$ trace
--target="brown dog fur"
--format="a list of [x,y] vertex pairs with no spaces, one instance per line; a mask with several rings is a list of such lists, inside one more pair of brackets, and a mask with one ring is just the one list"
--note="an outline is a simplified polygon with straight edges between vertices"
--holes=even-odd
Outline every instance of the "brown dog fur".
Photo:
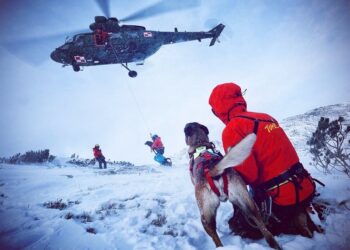
[[[221,201],[226,201],[227,199],[234,205],[240,208],[245,214],[245,215],[255,223],[271,248],[280,249],[281,248],[263,222],[260,212],[256,204],[250,196],[247,189],[246,184],[241,177],[232,167],[238,165],[244,161],[248,156],[255,141],[255,136],[253,141],[247,147],[243,141],[230,150],[220,162],[214,166],[210,166],[210,174],[214,176],[221,173],[225,170],[228,178],[228,197],[222,192],[222,194],[220,198],[212,191],[205,177],[203,168],[197,168],[195,160],[191,174],[191,179],[195,189],[195,195],[198,207],[200,211],[202,224],[205,230],[215,243],[216,247],[223,246],[221,241],[216,231],[216,217],[217,209]],[[188,123],[185,128],[185,139],[186,143],[189,147],[188,151],[190,155],[193,154],[198,146],[211,146],[208,136],[209,132],[206,127],[198,123]],[[222,189],[222,177],[215,183]],[[186,133],[186,129],[191,130],[190,133]]]

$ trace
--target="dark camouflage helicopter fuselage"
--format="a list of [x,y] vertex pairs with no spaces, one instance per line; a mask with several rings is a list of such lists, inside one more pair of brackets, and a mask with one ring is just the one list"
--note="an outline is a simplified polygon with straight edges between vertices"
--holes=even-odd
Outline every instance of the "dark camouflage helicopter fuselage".
[[[81,66],[87,66],[113,64],[121,64],[129,70],[129,76],[136,77],[136,72],[128,69],[126,64],[131,62],[142,63],[144,60],[158,51],[162,45],[177,43],[195,40],[201,41],[203,39],[212,38],[210,46],[214,45],[216,40],[224,28],[224,24],[220,24],[208,32],[178,32],[176,28],[174,32],[163,32],[146,30],[145,27],[133,25],[124,25],[116,32],[106,32],[99,34],[95,32],[78,34],[67,40],[65,44],[57,48],[51,54],[51,58],[56,62],[61,63],[65,66],[72,65],[75,71],[79,71]],[[135,75],[130,75],[130,72],[134,72]]]

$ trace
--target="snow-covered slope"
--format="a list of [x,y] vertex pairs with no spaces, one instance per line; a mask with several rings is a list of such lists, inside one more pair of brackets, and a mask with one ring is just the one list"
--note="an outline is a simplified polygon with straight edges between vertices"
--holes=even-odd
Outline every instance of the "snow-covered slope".
[[[110,165],[106,170],[101,170],[96,166],[80,167],[70,164],[63,158],[59,158],[54,162],[47,165],[16,165],[0,164],[0,249],[144,249],[202,249],[214,249],[214,244],[202,227],[198,210],[194,196],[194,191],[188,172],[186,150],[182,150],[176,158],[173,167],[161,167],[157,165],[133,166]],[[349,215],[350,185],[349,178],[341,174],[325,176],[311,167],[307,166],[311,174],[327,184],[326,188],[318,188],[322,198],[330,203],[330,213],[323,224],[326,234],[316,234],[311,240],[300,236],[282,235],[275,238],[285,250],[304,249],[348,249],[350,241],[350,227],[348,221]],[[349,104],[343,104],[318,109],[299,116],[286,119],[281,123],[297,147],[299,154],[306,151],[305,146],[309,131],[313,131],[320,116],[336,117],[340,115],[349,117]],[[231,235],[227,223],[232,213],[232,205],[223,202],[218,210],[217,219],[218,233],[225,246],[221,249],[233,250],[244,249],[270,249],[264,240],[252,241]],[[308,160],[306,153],[304,159]]]
[[298,115],[287,118],[281,121],[280,124],[290,138],[296,148],[301,156],[305,156],[308,151],[308,147],[306,143],[308,139],[316,129],[319,121],[321,117],[326,117],[331,119],[329,120],[335,120],[341,116],[345,118],[347,124],[350,124],[350,102],[345,103],[327,106],[314,109],[303,114]]

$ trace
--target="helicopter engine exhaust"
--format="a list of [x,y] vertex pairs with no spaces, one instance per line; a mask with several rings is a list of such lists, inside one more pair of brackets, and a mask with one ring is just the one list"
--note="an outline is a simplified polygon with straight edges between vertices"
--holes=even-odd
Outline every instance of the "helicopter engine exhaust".
[[95,16],[95,22],[91,24],[90,24],[89,28],[93,31],[99,30],[111,33],[116,32],[118,32],[120,29],[119,20],[116,18],[115,17],[107,18],[104,16]]

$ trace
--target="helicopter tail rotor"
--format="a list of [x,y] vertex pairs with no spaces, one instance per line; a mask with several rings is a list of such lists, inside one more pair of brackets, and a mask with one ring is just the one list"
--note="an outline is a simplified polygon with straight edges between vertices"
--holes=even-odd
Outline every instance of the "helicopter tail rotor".
[[217,40],[217,38],[218,38],[225,27],[225,25],[221,24],[218,25],[209,31],[209,32],[213,34],[213,37],[211,41],[209,46],[213,46]]

